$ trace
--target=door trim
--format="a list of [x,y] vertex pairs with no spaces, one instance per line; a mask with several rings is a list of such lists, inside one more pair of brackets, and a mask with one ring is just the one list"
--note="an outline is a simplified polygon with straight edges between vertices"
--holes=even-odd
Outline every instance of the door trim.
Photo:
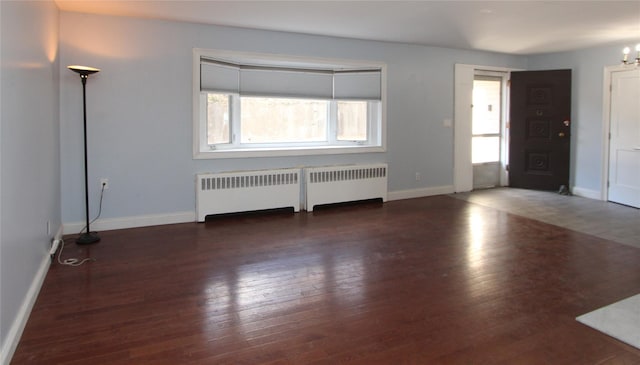
[[629,65],[616,65],[614,66],[605,66],[603,78],[603,113],[602,136],[602,158],[601,165],[602,167],[600,195],[600,200],[604,201],[608,201],[608,186],[607,186],[609,175],[610,140],[609,138],[611,119],[610,111],[611,113],[612,75],[615,72],[633,70],[637,66]]
[[476,71],[486,71],[501,72],[509,74],[512,71],[524,71],[521,69],[464,64],[455,64],[454,79],[454,192],[465,192],[473,190],[473,166],[471,162],[471,147],[472,113],[471,109],[473,81]]

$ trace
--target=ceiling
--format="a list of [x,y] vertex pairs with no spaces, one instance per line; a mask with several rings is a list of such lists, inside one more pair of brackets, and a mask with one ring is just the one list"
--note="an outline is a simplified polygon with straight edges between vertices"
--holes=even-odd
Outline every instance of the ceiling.
[[56,0],[58,7],[65,11],[181,21],[268,30],[372,40],[520,54],[535,54],[578,49],[613,44],[632,46],[640,42],[640,1],[441,1],[264,1],[195,1],[145,0],[141,1],[123,0]]

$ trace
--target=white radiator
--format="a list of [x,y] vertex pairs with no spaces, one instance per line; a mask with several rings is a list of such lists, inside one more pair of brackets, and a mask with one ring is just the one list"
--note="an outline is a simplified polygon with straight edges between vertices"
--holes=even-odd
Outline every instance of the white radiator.
[[199,222],[204,221],[207,215],[279,208],[293,207],[296,212],[300,210],[300,169],[278,169],[276,170],[244,171],[219,173],[196,174],[196,215]]
[[380,198],[385,202],[387,199],[387,164],[377,164],[375,165],[357,165],[317,167],[305,168],[306,188],[306,207],[307,211],[313,211],[314,205],[335,203]]

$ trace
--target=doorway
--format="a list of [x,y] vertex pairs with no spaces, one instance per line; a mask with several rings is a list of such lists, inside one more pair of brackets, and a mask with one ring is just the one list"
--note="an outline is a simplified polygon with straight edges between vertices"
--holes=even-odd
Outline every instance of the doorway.
[[[500,154],[500,186],[506,186],[508,182],[506,167],[508,163],[508,135],[506,127],[509,121],[505,118],[509,102],[507,83],[509,73],[517,70],[509,68],[463,64],[456,64],[454,70],[454,181],[453,192],[467,192],[473,190],[474,168],[472,161],[472,144],[473,94],[474,80],[476,76],[495,76],[502,77],[502,108]],[[480,177],[480,173],[475,173],[476,177]]]
[[[552,75],[558,70],[547,72],[534,71],[522,72],[516,69],[462,64],[455,64],[454,76],[454,192],[467,192],[474,189],[474,164],[472,162],[472,140],[473,90],[476,74],[480,75],[487,70],[491,77],[493,72],[503,77],[503,105],[502,132],[500,146],[500,186],[509,186],[535,189],[560,191],[559,186],[563,185],[568,186],[569,180],[570,103],[571,83],[562,82],[569,87],[557,94],[563,99],[559,101],[562,105],[561,109],[555,107],[555,96],[549,104],[544,95],[555,95],[555,92],[544,93],[548,90],[555,89],[553,77],[547,81],[547,76]],[[519,74],[526,77],[527,73],[538,78],[533,84],[527,84],[527,97],[515,103],[511,95],[514,87],[513,74]],[[516,114],[514,119],[514,109],[523,110],[527,112],[533,111],[534,116],[521,118]],[[555,151],[544,146],[545,140],[562,151],[562,158],[558,159]],[[524,135],[524,139],[515,140],[513,136],[514,125],[517,130],[516,137]],[[562,182],[541,183],[554,178]],[[562,174],[556,171],[557,166],[561,166]],[[478,178],[480,173],[475,173]]]
[[505,124],[507,108],[507,98],[506,87],[508,73],[504,72],[498,72],[475,70],[473,83],[472,106],[471,151],[473,171],[473,189],[486,189],[506,185],[506,153]]

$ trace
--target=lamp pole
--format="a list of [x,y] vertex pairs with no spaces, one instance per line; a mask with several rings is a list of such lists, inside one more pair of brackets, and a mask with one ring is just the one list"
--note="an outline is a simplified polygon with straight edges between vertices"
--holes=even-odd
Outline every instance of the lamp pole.
[[90,228],[89,207],[88,167],[87,126],[86,99],[86,83],[89,75],[100,71],[99,69],[91,67],[74,65],[72,66],[68,66],[69,69],[79,74],[81,79],[83,91],[83,115],[84,149],[84,170],[85,192],[85,204],[86,226],[86,232],[80,234],[76,241],[77,244],[90,244],[99,242],[100,238],[96,232],[91,232]]

